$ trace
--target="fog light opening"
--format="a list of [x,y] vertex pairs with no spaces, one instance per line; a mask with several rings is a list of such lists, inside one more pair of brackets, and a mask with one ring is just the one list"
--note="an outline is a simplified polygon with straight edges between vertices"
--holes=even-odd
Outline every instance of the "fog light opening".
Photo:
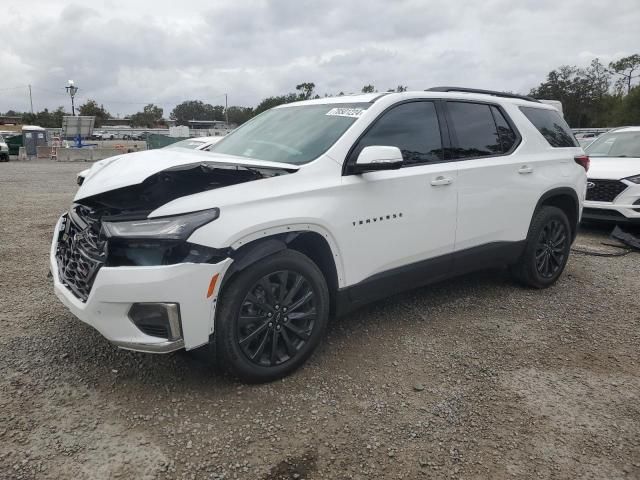
[[134,325],[145,334],[152,336],[166,339],[170,341],[175,341],[182,338],[181,321],[179,303],[135,303],[131,306],[128,316]]

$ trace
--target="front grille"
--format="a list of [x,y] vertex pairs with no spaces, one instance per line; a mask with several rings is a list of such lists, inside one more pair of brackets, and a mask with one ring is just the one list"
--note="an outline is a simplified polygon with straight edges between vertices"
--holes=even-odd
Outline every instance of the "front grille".
[[106,258],[106,241],[100,234],[100,221],[93,211],[84,206],[74,206],[63,218],[63,222],[59,233],[56,254],[59,276],[62,283],[73,292],[76,297],[85,302],[89,295],[98,270],[103,266]]
[[617,180],[604,180],[588,179],[586,200],[590,201],[611,202],[621,193],[627,188],[627,185]]

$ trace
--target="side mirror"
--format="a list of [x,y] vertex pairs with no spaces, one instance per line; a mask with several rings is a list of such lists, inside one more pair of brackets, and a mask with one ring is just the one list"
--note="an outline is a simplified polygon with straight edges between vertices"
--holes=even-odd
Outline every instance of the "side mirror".
[[398,169],[402,166],[403,162],[402,154],[399,148],[394,146],[366,146],[360,153],[357,158],[355,165],[353,165],[352,170],[354,173],[359,174],[371,171],[389,170]]

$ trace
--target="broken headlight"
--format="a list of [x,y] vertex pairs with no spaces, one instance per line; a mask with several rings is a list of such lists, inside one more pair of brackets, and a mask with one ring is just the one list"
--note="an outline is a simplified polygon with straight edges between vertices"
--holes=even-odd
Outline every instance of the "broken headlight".
[[103,221],[102,226],[107,238],[136,239],[185,240],[198,228],[218,218],[219,216],[219,209],[215,208],[187,214],[171,216],[122,221]]

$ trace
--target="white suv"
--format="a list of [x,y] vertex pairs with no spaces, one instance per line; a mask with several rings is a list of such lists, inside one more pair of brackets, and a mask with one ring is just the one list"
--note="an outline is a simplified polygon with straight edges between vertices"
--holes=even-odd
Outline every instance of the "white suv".
[[58,221],[49,258],[57,296],[76,315],[121,348],[150,352],[194,349],[210,342],[220,364],[245,381],[267,381],[284,376],[302,364],[317,346],[330,316],[343,314],[367,302],[404,290],[470,271],[494,266],[509,266],[518,280],[537,289],[553,284],[564,269],[582,212],[588,160],[556,110],[533,99],[495,92],[440,87],[431,91],[375,94],[318,99],[279,106],[256,117],[215,145],[211,152],[163,149],[129,154],[95,163],[78,192],[71,207]]
[[640,225],[640,127],[622,127],[610,131],[600,136],[585,149],[591,159],[586,198],[584,205],[584,221],[600,221]]

